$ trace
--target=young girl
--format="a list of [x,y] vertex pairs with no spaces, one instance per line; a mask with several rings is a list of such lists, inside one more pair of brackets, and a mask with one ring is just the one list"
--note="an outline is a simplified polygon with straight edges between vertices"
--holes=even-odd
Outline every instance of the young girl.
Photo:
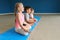
[[25,17],[26,22],[30,24],[31,25],[35,24],[33,23],[36,22],[36,20],[33,15],[34,11],[34,9],[28,6],[26,6],[25,9],[26,14]]
[[15,31],[19,33],[24,35],[28,35],[28,33],[31,27],[28,23],[25,22],[24,18],[24,14],[21,13],[25,10],[24,9],[23,4],[21,3],[16,3],[15,8]]

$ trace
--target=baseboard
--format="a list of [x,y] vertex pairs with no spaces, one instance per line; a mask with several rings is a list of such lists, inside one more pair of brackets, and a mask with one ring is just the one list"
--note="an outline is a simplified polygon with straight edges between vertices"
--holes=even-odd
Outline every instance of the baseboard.
[[[34,13],[34,14],[38,15],[42,14],[40,15],[51,14],[60,14],[60,13]],[[0,13],[0,15],[6,15],[13,14],[15,13]]]
[[13,14],[15,13],[0,13],[0,15],[6,15]]
[[33,13],[36,14],[60,14],[60,13]]

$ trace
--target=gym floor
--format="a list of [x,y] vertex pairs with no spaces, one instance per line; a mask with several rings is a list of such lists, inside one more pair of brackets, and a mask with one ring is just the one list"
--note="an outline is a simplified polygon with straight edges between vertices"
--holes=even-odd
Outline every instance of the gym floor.
[[[41,19],[39,23],[35,29],[33,31],[28,39],[29,40],[60,40],[60,15],[43,15],[39,15],[39,18],[41,16]],[[0,33],[2,33],[11,28],[14,27],[14,18],[15,20],[14,15],[0,15]]]

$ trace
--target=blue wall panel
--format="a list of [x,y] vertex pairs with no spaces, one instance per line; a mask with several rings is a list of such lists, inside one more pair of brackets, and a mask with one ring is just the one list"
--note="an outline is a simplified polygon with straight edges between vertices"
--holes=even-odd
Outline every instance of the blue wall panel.
[[[28,5],[33,7],[35,10],[35,12],[38,12],[41,13],[39,12],[44,13],[59,13],[60,11],[60,0],[23,0],[25,1],[21,0],[24,4],[24,5]],[[27,3],[27,1],[28,1],[28,2]]]
[[0,13],[11,12],[15,11],[14,10],[14,6],[16,2],[21,2],[25,5],[23,6],[28,6],[26,5],[33,7],[34,8],[36,13],[60,13],[60,0],[1,0],[0,3]]
[[6,13],[10,12],[10,0],[0,0],[0,13]]

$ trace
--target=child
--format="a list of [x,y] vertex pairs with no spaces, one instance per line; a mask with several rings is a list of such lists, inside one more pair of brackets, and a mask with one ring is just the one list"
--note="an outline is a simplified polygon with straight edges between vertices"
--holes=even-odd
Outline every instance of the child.
[[26,14],[25,17],[26,22],[30,24],[31,25],[33,25],[34,22],[36,22],[36,20],[33,16],[34,11],[33,8],[32,8],[28,6],[26,6],[25,9]]
[[31,27],[28,23],[25,22],[24,18],[24,14],[21,13],[25,10],[24,9],[23,4],[21,3],[16,3],[15,8],[15,31],[19,33],[24,35],[28,35],[28,33]]

